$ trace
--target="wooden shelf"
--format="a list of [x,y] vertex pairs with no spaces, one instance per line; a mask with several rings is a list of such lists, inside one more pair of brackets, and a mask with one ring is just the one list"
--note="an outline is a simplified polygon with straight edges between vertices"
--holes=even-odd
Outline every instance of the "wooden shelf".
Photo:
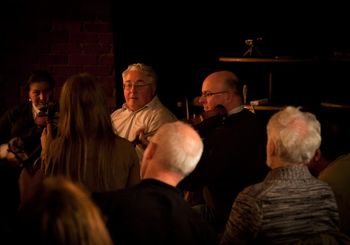
[[258,105],[254,106],[250,105],[245,105],[244,107],[247,109],[251,110],[266,111],[278,111],[284,108],[285,106],[286,105],[282,106],[265,105]]
[[265,58],[261,58],[241,57],[221,57],[220,56],[219,61],[223,62],[227,62],[246,63],[299,63],[312,62],[317,61],[314,59],[305,59],[293,58],[285,57]]

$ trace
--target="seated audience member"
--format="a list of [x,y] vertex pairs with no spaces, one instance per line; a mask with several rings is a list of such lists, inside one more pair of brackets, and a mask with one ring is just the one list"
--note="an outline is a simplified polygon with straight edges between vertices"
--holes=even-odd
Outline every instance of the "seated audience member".
[[140,143],[137,143],[139,138],[145,136],[143,143],[147,144],[147,140],[149,140],[150,136],[155,133],[158,128],[163,124],[167,122],[171,122],[177,120],[175,115],[161,103],[156,93],[157,83],[157,76],[152,67],[141,63],[136,63],[128,66],[126,70],[122,74],[124,93],[125,102],[122,107],[113,112],[111,115],[112,120],[115,131],[118,135],[127,139],[130,141],[135,142],[137,152],[140,160],[141,160],[145,145]]
[[203,145],[199,136],[193,128],[184,122],[178,121],[162,125],[151,139],[143,155],[141,166],[141,183],[133,187],[115,192],[105,193],[98,193],[94,195],[95,200],[100,206],[104,212],[107,219],[107,225],[115,244],[213,244],[217,243],[216,235],[209,225],[194,212],[183,198],[182,193],[176,186],[181,179],[192,171],[196,165],[202,153]]
[[48,118],[43,116],[39,113],[47,107],[48,103],[54,100],[53,96],[55,83],[51,74],[43,69],[31,72],[24,85],[25,95],[25,101],[10,108],[1,115],[0,122],[0,191],[2,200],[0,203],[0,233],[7,232],[19,205],[19,198],[18,179],[20,172],[19,166],[24,159],[33,154],[37,153],[37,157],[40,157],[40,136]]
[[24,141],[23,151],[28,154],[31,154],[37,146],[40,146],[40,137],[43,129],[46,125],[47,117],[41,115],[45,113],[49,103],[53,103],[53,96],[55,83],[53,78],[50,73],[44,70],[38,70],[32,72],[27,80],[24,88],[28,95],[28,99],[24,102],[11,108],[5,112],[0,119],[0,158],[15,162],[19,161],[9,148],[9,141],[16,137],[20,138]]
[[108,108],[104,89],[100,86],[95,77],[90,74],[82,73],[70,77],[63,85],[60,98],[60,110],[57,128],[58,132],[56,137],[54,137],[51,124],[43,131],[42,138],[42,154],[43,164],[42,169],[46,176],[57,175],[63,175],[76,182],[83,184],[89,191],[94,192],[110,191],[124,188],[135,184],[140,181],[139,172],[139,161],[133,145],[127,140],[119,136],[114,133]]
[[182,190],[203,194],[204,203],[194,206],[194,209],[198,211],[205,219],[211,223],[218,233],[222,233],[229,215],[233,201],[237,194],[245,187],[263,180],[268,170],[266,166],[262,164],[266,158],[265,152],[266,138],[265,124],[254,114],[243,107],[243,86],[235,74],[229,71],[219,71],[211,74],[204,79],[202,86],[202,94],[200,100],[204,108],[205,113],[209,113],[217,109],[221,104],[227,112],[227,116],[222,118],[224,120],[218,122],[213,116],[195,127],[203,139],[204,147],[203,155],[194,171],[180,182],[179,186]]
[[[14,234],[11,244],[31,244],[84,245],[113,245],[112,241],[99,208],[95,205],[86,191],[80,186],[63,177],[48,177],[38,184],[36,189],[33,195],[24,200],[18,215],[18,226]],[[21,186],[25,185],[22,182]]]
[[267,157],[267,164],[271,169],[263,182],[249,186],[239,193],[233,204],[232,209],[221,243],[226,244],[305,244],[319,244],[328,239],[333,242],[325,244],[345,244],[337,240],[342,238],[344,242],[349,240],[339,232],[339,218],[337,206],[333,191],[328,184],[312,176],[308,169],[307,165],[321,144],[320,123],[313,114],[301,111],[295,107],[289,106],[273,115],[267,123],[267,133],[268,139],[266,147]]
[[339,211],[340,221],[340,229],[344,232],[350,237],[350,190],[349,186],[350,180],[350,154],[346,154],[339,157],[335,160],[330,163],[319,175],[319,179],[320,179],[328,183],[332,188],[335,194],[335,197],[337,201]]

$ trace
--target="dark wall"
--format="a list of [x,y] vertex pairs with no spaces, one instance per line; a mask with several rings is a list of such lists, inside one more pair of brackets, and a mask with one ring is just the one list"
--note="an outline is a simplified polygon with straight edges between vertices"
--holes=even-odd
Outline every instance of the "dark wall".
[[36,0],[29,1],[23,0],[5,0],[1,3],[0,26],[1,32],[0,45],[0,80],[1,84],[0,95],[0,111],[17,104],[28,98],[22,88],[31,71],[37,69],[46,69],[52,73],[57,84],[56,97],[58,97],[62,85],[69,76],[81,72],[89,72],[95,75],[106,89],[109,106],[114,109],[116,99],[115,95],[114,58],[112,26],[109,0],[75,0],[71,1],[65,0],[56,1]]

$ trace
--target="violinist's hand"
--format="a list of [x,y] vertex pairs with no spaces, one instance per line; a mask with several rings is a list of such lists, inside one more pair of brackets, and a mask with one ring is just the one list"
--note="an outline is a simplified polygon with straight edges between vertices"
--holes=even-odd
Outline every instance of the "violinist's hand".
[[133,142],[134,144],[139,146],[143,149],[145,149],[149,143],[149,142],[146,138],[145,136],[144,129],[143,128],[139,129],[136,133],[136,137],[134,141]]

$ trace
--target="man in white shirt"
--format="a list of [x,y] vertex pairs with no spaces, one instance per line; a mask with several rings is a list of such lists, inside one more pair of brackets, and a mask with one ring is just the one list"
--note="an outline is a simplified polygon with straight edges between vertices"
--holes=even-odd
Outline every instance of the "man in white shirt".
[[177,121],[177,119],[175,115],[161,103],[156,93],[157,80],[157,76],[152,67],[146,65],[141,63],[136,63],[128,66],[128,68],[122,73],[124,93],[125,103],[118,109],[111,114],[112,121],[116,134],[129,140],[130,141],[135,142],[136,150],[140,160],[142,159],[144,148],[138,141],[141,138],[147,140],[157,131],[160,126],[167,122]]

